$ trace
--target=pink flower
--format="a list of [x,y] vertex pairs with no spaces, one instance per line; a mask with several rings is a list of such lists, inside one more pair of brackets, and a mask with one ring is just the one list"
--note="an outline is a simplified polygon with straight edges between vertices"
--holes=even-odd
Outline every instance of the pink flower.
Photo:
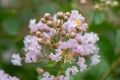
[[30,32],[32,33],[37,31],[38,29],[36,26],[36,19],[31,19],[29,23]]
[[26,63],[30,63],[35,62],[38,60],[38,57],[41,53],[41,47],[38,43],[38,38],[35,36],[33,36],[29,35],[25,37],[24,43],[25,47],[24,50],[26,51],[26,55],[25,59]]
[[58,75],[58,79],[61,80],[69,80],[71,79],[67,76],[60,75],[59,77]]
[[78,71],[78,68],[75,66],[70,67],[72,68],[67,68],[66,72],[66,76],[70,77],[68,76],[70,76],[70,72],[72,72],[72,75],[76,75]]
[[78,63],[77,63],[80,67],[80,71],[86,70],[87,66],[85,63],[85,59],[83,57],[79,57]]
[[62,59],[62,51],[60,49],[56,49],[56,53],[55,54],[51,53],[50,53],[49,57],[50,55],[51,60],[58,62],[59,61]]
[[73,49],[77,47],[78,46],[78,42],[74,39],[70,39],[67,41],[65,41],[61,42],[60,40],[59,44],[59,48],[62,49],[66,50],[67,49]]
[[73,10],[71,11],[71,15],[69,19],[70,20],[74,20],[72,21],[81,20],[83,22],[84,21],[84,17],[80,14],[79,13],[77,10]]
[[51,75],[47,72],[46,71],[43,75],[43,78],[39,80],[54,80],[55,77],[52,75]]
[[49,39],[56,34],[56,30],[52,28],[51,29],[50,27],[49,32],[44,32],[42,33],[45,38]]
[[12,61],[11,59],[12,64],[19,66],[23,65],[21,64],[21,60],[22,60],[19,54],[13,54],[12,57]]
[[90,57],[91,61],[91,65],[95,65],[99,63],[100,62],[100,58],[99,60],[100,56],[96,54]]
[[8,76],[10,75],[6,73],[2,70],[0,70],[0,80],[19,80],[17,77],[13,76],[14,77],[10,76]]
[[36,26],[37,26],[38,30],[45,30],[49,31],[50,29],[49,25],[48,27],[47,24],[42,23],[44,22],[39,21]]
[[81,37],[80,39],[82,44],[90,44],[88,43],[95,44],[99,39],[99,37],[97,36],[98,35],[92,32],[90,33],[86,33],[82,36]]
[[62,28],[63,30],[67,30],[68,33],[76,31],[75,27],[77,26],[76,22],[69,20],[63,24]]

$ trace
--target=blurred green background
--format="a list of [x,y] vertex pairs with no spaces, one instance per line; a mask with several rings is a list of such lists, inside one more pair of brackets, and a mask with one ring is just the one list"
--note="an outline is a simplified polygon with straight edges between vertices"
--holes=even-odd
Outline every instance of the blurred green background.
[[[29,34],[28,24],[30,19],[36,18],[38,20],[37,21],[47,12],[51,13],[53,16],[55,12],[61,11],[65,12],[70,11],[74,9],[79,10],[82,15],[85,16],[86,21],[89,25],[89,30],[98,33],[100,40],[98,43],[99,47],[100,47],[101,63],[95,66],[90,67],[84,72],[79,73],[74,80],[100,80],[100,79],[104,74],[110,70],[111,66],[115,63],[118,58],[120,58],[120,1],[118,0],[0,0],[0,68],[5,70],[5,71],[11,75],[14,75],[18,77],[22,80],[37,80],[38,76],[38,75],[35,68],[39,65],[37,64],[25,64],[21,67],[13,66],[10,61],[11,57],[10,56],[14,53],[20,52],[22,56],[23,43],[23,40],[25,36],[25,35]],[[109,76],[107,80],[120,80],[120,66],[117,66]],[[112,3],[103,2],[106,1],[111,1],[111,2]],[[112,2],[112,1],[116,1],[118,3]]]

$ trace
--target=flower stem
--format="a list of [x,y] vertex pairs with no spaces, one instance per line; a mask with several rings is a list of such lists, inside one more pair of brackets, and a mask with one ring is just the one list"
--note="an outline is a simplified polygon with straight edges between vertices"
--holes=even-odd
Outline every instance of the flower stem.
[[120,58],[118,58],[114,64],[112,66],[109,71],[104,74],[100,80],[107,80],[107,79],[112,72],[120,65]]

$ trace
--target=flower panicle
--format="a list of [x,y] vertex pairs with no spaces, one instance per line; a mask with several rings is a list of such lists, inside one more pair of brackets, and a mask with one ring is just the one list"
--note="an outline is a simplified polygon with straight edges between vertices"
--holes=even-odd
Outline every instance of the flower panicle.
[[[73,66],[67,68],[65,75],[61,75],[56,77],[52,75],[48,74],[50,73],[46,71],[42,72],[43,76],[43,79],[40,80],[69,80],[69,76],[71,73],[72,71],[72,75],[76,75],[79,71],[85,71],[88,66],[86,63],[86,58],[90,59],[91,61],[90,65],[95,65],[99,63],[100,61],[100,56],[98,55],[99,51],[99,47],[97,45],[97,41],[99,41],[99,38],[97,34],[93,32],[87,32],[88,26],[88,25],[89,24],[85,23],[85,19],[77,10],[73,10],[70,12],[65,12],[67,13],[61,12],[56,13],[53,17],[48,13],[45,13],[44,16],[43,16],[37,24],[35,19],[31,19],[29,23],[30,34],[25,37],[24,39],[24,43],[25,59],[24,59],[26,63],[33,63],[46,60],[49,61],[53,61],[57,63],[57,64],[68,63],[73,64]],[[20,60],[21,62],[20,58],[19,60],[14,58],[14,63],[16,59],[17,64]],[[20,66],[20,63],[19,64]],[[74,65],[75,64],[77,65]],[[41,72],[41,69],[40,70]]]

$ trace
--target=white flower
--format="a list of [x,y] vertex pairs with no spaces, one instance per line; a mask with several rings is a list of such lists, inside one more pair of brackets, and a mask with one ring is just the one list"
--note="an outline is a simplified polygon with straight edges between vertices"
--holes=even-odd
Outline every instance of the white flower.
[[80,71],[86,70],[87,66],[85,63],[85,59],[83,57],[79,57],[78,63],[77,63],[80,67]]
[[24,49],[26,52],[25,62],[28,63],[36,62],[38,59],[39,54],[41,54],[41,45],[38,44],[38,38],[35,36],[28,35],[27,37],[26,35],[24,42],[25,48]]
[[62,51],[60,49],[56,49],[56,53],[55,54],[51,53],[50,53],[49,57],[50,55],[51,60],[58,62],[59,61],[62,59],[62,55],[61,57],[62,53],[61,55]]
[[36,19],[31,19],[29,23],[30,32],[32,33],[37,31],[38,29],[36,26]]
[[22,65],[21,62],[22,59],[21,58],[19,54],[13,54],[12,57],[12,61],[11,59],[12,64],[20,66]]
[[99,63],[100,62],[100,58],[99,60],[100,56],[95,54],[96,55],[94,55],[90,57],[91,61],[91,65],[95,65]]
[[54,80],[55,77],[54,76],[49,74],[49,72],[45,72],[43,75],[43,78],[39,80]]
[[0,80],[19,80],[17,77],[13,76],[13,77],[6,73],[2,70],[0,68]]
[[76,38],[79,42],[80,39],[81,43],[82,44],[91,44],[89,43],[94,44],[99,40],[99,39],[98,35],[96,33],[90,32],[92,33],[85,33],[83,36],[80,32],[76,37]]
[[70,67],[72,68],[67,68],[66,72],[66,76],[69,77],[70,76],[70,72],[72,72],[72,75],[76,75],[78,71],[78,68],[75,66]]

